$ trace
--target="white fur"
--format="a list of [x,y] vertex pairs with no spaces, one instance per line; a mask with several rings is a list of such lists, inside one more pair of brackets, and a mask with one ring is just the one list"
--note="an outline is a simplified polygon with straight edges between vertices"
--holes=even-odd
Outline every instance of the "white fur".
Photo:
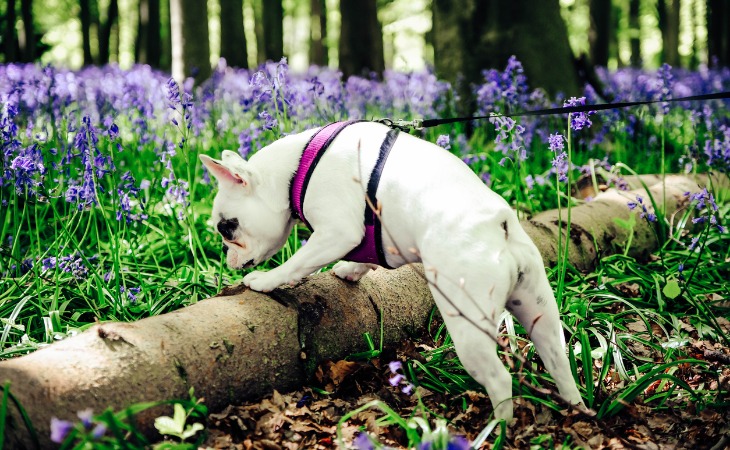
[[[545,272],[541,256],[505,200],[493,192],[457,157],[429,142],[401,132],[385,165],[377,192],[388,264],[393,267],[422,260],[434,298],[454,341],[457,353],[468,372],[488,390],[497,418],[512,419],[511,378],[495,351],[495,342],[477,326],[486,327],[496,334],[496,321],[506,306],[528,330],[563,397],[574,404],[582,403],[565,352],[559,312]],[[287,283],[292,284],[345,255],[361,242],[364,232],[365,186],[388,128],[379,124],[364,121],[345,128],[333,142],[317,167],[306,192],[304,212],[314,230],[308,242],[285,263],[267,272],[255,271],[243,277],[244,284],[257,291],[267,292]],[[227,264],[234,268],[263,262],[283,246],[294,224],[289,208],[289,184],[304,148],[315,129],[278,140],[257,153],[247,163],[234,152],[224,152],[222,162],[203,155],[201,159],[219,181],[219,191],[214,202],[212,222],[236,217],[240,224],[228,246]],[[334,272],[340,278],[357,281],[374,266],[342,261],[335,265]]]

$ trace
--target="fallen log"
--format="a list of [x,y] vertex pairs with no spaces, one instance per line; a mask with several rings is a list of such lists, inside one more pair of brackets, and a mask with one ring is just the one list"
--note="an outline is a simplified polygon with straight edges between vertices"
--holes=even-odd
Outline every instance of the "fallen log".
[[[50,417],[73,420],[77,411],[91,408],[98,413],[108,407],[118,409],[140,402],[186,398],[192,386],[213,412],[231,403],[259,397],[275,389],[284,391],[294,389],[305,383],[318,362],[324,359],[338,359],[365,349],[364,331],[378,338],[382,324],[384,345],[392,345],[422,332],[433,305],[420,265],[391,271],[376,270],[355,284],[342,281],[328,273],[311,276],[296,287],[278,289],[267,295],[240,289],[234,289],[175,312],[130,323],[107,323],[96,325],[85,332],[25,356],[0,362],[0,383],[10,383],[10,390],[26,410],[39,435],[41,448],[53,447],[49,437]],[[581,269],[591,269],[599,255],[622,249],[628,232],[615,224],[614,217],[626,219],[631,215],[626,203],[645,191],[618,192],[609,190],[590,202],[573,208],[569,257],[571,263]],[[547,211],[523,222],[527,231],[537,244],[549,265],[556,261],[558,222],[556,211]],[[697,183],[686,177],[669,177],[666,182],[667,216],[686,204],[685,192],[699,192]],[[34,448],[33,442],[16,408],[10,404],[5,443],[11,448]],[[639,219],[635,228],[634,243],[628,254],[640,257],[653,249],[657,242],[649,225]],[[149,425],[160,410],[144,412],[138,419],[139,423]],[[664,198],[660,182],[650,189],[656,198]]]

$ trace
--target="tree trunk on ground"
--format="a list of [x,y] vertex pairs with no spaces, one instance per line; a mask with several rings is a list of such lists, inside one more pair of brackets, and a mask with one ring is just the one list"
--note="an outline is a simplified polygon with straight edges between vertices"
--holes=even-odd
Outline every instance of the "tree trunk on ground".
[[281,0],[262,0],[263,41],[264,45],[264,59],[278,62],[284,56],[283,47],[283,4]]
[[375,73],[378,77],[382,77],[385,65],[383,45],[382,28],[377,16],[377,9],[376,0],[340,0],[341,32],[339,42],[339,66],[345,80],[350,76],[355,75],[368,77],[371,73]]
[[630,61],[630,65],[637,68],[641,67],[642,62],[641,51],[641,41],[640,37],[641,33],[639,17],[640,13],[640,0],[630,0],[629,7],[629,25],[630,39],[629,37],[631,52]]
[[578,95],[581,91],[568,39],[567,28],[560,14],[559,0],[545,0],[538,2],[527,0],[515,0],[508,2],[500,0],[433,0],[433,32],[435,68],[438,76],[451,81],[462,99],[459,115],[472,114],[474,107],[472,97],[472,85],[483,82],[482,72],[486,69],[505,67],[510,56],[515,55],[523,65],[530,87],[542,87],[552,94],[563,92],[569,96]]
[[321,66],[328,66],[328,48],[326,44],[327,32],[327,12],[325,0],[310,0],[310,39],[309,58],[310,64]]
[[662,62],[668,64],[673,67],[679,67],[680,62],[679,57],[679,32],[680,10],[680,0],[661,0],[657,6],[658,11],[659,25],[662,35],[663,46],[662,47]]
[[209,41],[207,2],[198,0],[170,0],[170,12],[172,35],[172,69],[173,77],[179,81],[192,76],[198,84],[210,77],[211,71]]
[[248,58],[243,18],[243,0],[228,0],[220,2],[221,53],[221,57],[224,58],[229,66],[243,68],[248,68]]
[[161,46],[161,27],[160,0],[140,0],[138,4],[138,24],[135,49],[135,58],[136,62],[149,65],[156,68],[160,68],[160,60],[162,51]]
[[5,20],[5,29],[2,43],[5,56],[5,62],[14,62],[18,60],[18,46],[16,30],[16,24],[17,20],[16,13],[16,0],[7,0]]
[[118,0],[110,0],[110,1],[107,13],[107,18],[100,28],[99,39],[99,63],[102,65],[108,64],[110,59],[111,47],[110,49],[111,41],[112,29],[117,21],[119,13],[118,4]]
[[590,0],[590,28],[589,32],[590,52],[590,60],[593,65],[606,67],[608,65],[611,36],[616,31],[611,29],[612,19],[612,4],[611,0]]
[[34,62],[37,57],[37,49],[33,10],[33,0],[21,0],[21,15],[24,24],[24,28],[23,32],[24,40],[22,51],[22,60],[25,62]]
[[730,3],[726,0],[708,0],[707,7],[708,41],[708,55],[711,63],[716,59],[719,66],[724,67],[730,67]]
[[[191,386],[213,412],[231,403],[262,396],[274,389],[285,391],[297,388],[310,378],[317,364],[325,359],[337,359],[367,349],[361,333],[368,332],[378,341],[382,324],[385,345],[393,345],[418,333],[424,328],[433,305],[420,265],[391,271],[378,269],[357,283],[343,282],[329,273],[312,276],[296,287],[278,289],[268,295],[232,288],[224,296],[205,300],[175,312],[130,323],[106,323],[26,356],[0,362],[0,386],[10,383],[10,390],[27,412],[44,447],[49,447],[49,429],[51,417],[74,420],[76,412],[88,408],[98,412],[110,407],[117,410],[138,402],[186,398]],[[570,237],[569,262],[581,270],[592,270],[597,258],[596,245],[603,256],[623,249],[629,232],[615,225],[613,218],[628,219],[631,213],[626,205],[638,194],[647,196],[643,189],[630,192],[609,192],[598,195],[594,201],[574,208]],[[556,263],[557,211],[547,211],[522,224],[536,243],[548,265]],[[698,184],[685,176],[668,176],[666,184],[667,216],[686,204],[685,192],[699,192]],[[6,440],[11,448],[31,448],[31,439],[14,403],[10,401]],[[630,256],[639,258],[647,256],[656,246],[654,234],[645,220],[637,220]],[[143,429],[149,429],[156,416],[168,411],[146,411],[137,418]],[[644,180],[657,182],[650,190],[655,199],[663,199],[661,178],[648,176]]]

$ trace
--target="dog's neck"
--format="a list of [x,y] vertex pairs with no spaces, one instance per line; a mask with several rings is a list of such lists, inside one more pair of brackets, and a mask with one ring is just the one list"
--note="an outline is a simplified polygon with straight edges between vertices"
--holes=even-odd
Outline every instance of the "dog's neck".
[[290,183],[297,170],[304,146],[292,142],[287,139],[282,139],[273,143],[256,153],[250,159],[251,166],[259,174],[259,182],[266,193],[264,200],[277,211],[284,210],[290,211]]

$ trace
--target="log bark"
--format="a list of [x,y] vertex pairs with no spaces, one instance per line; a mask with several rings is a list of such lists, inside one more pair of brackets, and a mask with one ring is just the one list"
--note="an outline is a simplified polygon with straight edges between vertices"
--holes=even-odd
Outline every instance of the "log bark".
[[[422,332],[434,304],[419,265],[392,270],[376,270],[357,283],[345,282],[328,273],[311,276],[295,287],[278,289],[267,295],[245,290],[230,289],[225,294],[168,314],[147,318],[134,323],[106,323],[94,326],[85,332],[25,356],[0,362],[0,384],[10,383],[10,390],[25,408],[37,431],[43,448],[50,447],[49,430],[51,417],[73,420],[77,411],[90,408],[98,413],[108,407],[120,409],[137,402],[186,398],[191,386],[213,412],[230,403],[260,397],[274,389],[286,391],[299,387],[308,380],[319,362],[325,359],[338,359],[366,349],[362,333],[369,332],[378,342],[382,323],[384,345],[392,345]],[[634,201],[637,194],[647,197],[643,188],[628,192],[609,191],[598,195],[595,200],[573,208],[569,257],[572,264],[580,269],[590,270],[600,255],[622,250],[628,232],[617,226],[613,219],[630,217],[627,201]],[[522,223],[550,265],[556,261],[557,211],[548,211]],[[699,192],[698,183],[687,177],[671,175],[666,181],[667,215],[686,204],[685,192]],[[6,432],[8,448],[33,448],[33,443],[15,407],[11,402]],[[654,235],[646,221],[638,220],[630,256],[645,257],[657,245]],[[645,177],[653,185],[651,193],[660,203],[663,196],[661,179]],[[139,423],[148,427],[161,410],[147,412],[138,417]]]

